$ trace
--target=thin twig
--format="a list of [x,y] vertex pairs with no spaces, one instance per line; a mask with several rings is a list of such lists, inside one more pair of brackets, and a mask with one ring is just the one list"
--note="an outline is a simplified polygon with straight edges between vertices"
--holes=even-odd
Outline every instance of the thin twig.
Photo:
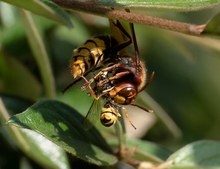
[[114,9],[108,6],[105,6],[101,5],[94,1],[90,1],[70,0],[52,0],[52,1],[61,6],[68,9],[77,10],[85,12],[103,16],[107,17],[111,19],[125,20],[134,23],[138,23],[157,27],[169,30],[198,35],[204,30],[206,25],[197,25],[174,21],[146,15],[131,12],[129,13],[124,10],[122,10]]
[[55,84],[51,66],[49,61],[49,57],[46,51],[45,46],[39,32],[33,19],[31,15],[32,14],[27,11],[23,10],[21,10],[22,17],[24,24],[26,27],[26,31],[29,42],[31,48],[39,69],[44,86],[45,92],[47,97],[50,98],[54,98],[55,96]]

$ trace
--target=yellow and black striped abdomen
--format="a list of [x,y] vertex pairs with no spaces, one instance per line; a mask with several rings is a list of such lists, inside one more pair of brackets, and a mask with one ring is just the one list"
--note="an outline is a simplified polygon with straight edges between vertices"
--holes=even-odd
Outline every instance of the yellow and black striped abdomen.
[[99,35],[88,40],[80,47],[74,50],[73,56],[70,63],[71,73],[74,79],[75,77],[81,76],[88,70],[94,66],[95,67],[96,67],[105,59],[109,57],[112,51],[111,49],[115,46],[117,45],[117,41],[112,37],[107,35]]

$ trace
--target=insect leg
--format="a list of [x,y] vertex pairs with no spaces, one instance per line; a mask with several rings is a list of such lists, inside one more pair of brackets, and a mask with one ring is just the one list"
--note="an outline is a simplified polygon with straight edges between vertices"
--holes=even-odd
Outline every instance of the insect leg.
[[114,65],[104,68],[99,72],[92,78],[86,81],[85,85],[84,83],[83,86],[81,88],[82,91],[86,90],[93,82],[106,72],[109,72],[115,69],[120,67],[124,67],[124,64],[118,63],[119,64],[114,64]]
[[[83,76],[79,76],[76,80],[75,78],[73,82],[72,82],[62,90],[62,93],[64,93],[75,84],[84,78],[81,77]],[[88,75],[90,72],[90,71],[94,69],[93,67],[84,73],[84,77]]]
[[126,75],[130,74],[132,72],[128,71],[124,71],[124,72],[117,73],[113,76],[105,79],[104,80],[100,80],[97,84],[97,86],[101,86],[111,81],[121,78]]
[[139,105],[131,103],[130,105],[137,107],[149,113],[153,113],[154,111],[150,109],[148,109]]
[[[90,94],[92,95],[95,100],[97,100],[101,97],[97,97],[95,92],[90,85],[88,85],[89,91],[90,89]],[[80,77],[83,78],[86,82],[87,84],[88,82],[88,80],[83,76]]]

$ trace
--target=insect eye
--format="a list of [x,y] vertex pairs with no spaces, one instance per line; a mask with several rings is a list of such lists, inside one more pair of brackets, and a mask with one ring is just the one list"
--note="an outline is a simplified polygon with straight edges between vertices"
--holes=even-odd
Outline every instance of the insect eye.
[[136,96],[137,92],[136,91],[133,87],[127,87],[125,88],[124,88],[119,91],[119,95],[123,96],[127,98],[133,97]]

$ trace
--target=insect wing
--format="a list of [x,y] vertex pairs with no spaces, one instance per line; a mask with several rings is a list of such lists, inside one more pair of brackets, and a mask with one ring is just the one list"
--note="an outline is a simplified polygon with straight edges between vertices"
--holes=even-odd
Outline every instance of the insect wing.
[[[119,21],[115,20],[109,19],[109,23],[111,31],[112,34],[114,38],[118,41],[120,45],[117,46],[122,49],[119,50],[119,54],[122,56],[127,54],[126,48],[130,43],[131,45],[131,41],[128,39],[132,39],[131,38],[128,33],[125,33],[126,31],[123,27]],[[118,48],[114,49],[117,50],[117,49]]]
[[79,77],[75,79],[62,90],[62,93],[64,93],[70,88],[74,85],[82,80],[85,80],[85,77],[91,72],[92,72],[97,69],[101,69],[100,68],[96,68],[94,65],[93,67],[86,71],[83,75],[84,76]]
[[83,122],[83,125],[84,129],[88,130],[89,129],[93,127],[100,118],[100,116],[101,110],[104,105],[104,100],[100,99],[96,100],[94,98],[92,105],[91,105],[89,110]]
[[80,77],[76,79],[74,79],[74,81],[67,85],[62,91],[62,93],[64,93],[74,85],[83,79]]

